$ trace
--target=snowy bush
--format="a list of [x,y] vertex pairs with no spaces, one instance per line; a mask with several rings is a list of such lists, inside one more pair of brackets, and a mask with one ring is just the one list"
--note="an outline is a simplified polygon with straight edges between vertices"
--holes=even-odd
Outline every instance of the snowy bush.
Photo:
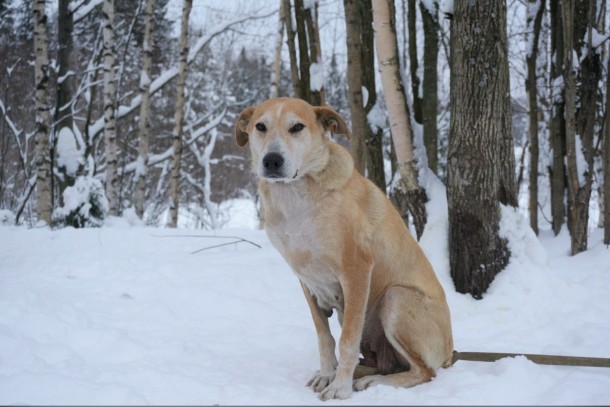
[[64,202],[64,206],[55,210],[53,214],[53,225],[62,227],[71,226],[76,228],[85,227],[97,227],[101,226],[108,212],[108,202],[105,195],[104,189],[100,181],[91,177],[78,177],[75,182],[74,186],[66,188],[63,194]]
[[14,214],[9,210],[4,209],[0,209],[0,225],[11,225],[15,224],[15,220],[16,218]]

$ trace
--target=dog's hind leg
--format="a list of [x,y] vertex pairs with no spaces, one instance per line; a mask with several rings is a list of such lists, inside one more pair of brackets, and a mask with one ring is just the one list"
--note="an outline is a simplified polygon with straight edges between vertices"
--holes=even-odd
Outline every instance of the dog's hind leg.
[[435,371],[451,356],[452,346],[451,330],[448,312],[438,308],[437,302],[430,301],[418,290],[408,287],[391,287],[385,292],[380,312],[380,317],[386,338],[394,350],[399,363],[406,370],[391,374],[366,376],[354,381],[354,390],[364,390],[372,385],[383,384],[399,387],[411,387],[431,380],[435,375]]

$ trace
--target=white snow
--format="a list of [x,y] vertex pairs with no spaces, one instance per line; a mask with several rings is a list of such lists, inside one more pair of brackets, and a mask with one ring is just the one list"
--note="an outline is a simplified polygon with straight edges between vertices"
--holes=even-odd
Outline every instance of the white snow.
[[320,91],[324,86],[324,71],[323,64],[317,63],[312,63],[309,70],[310,72],[310,91]]
[[[251,222],[228,223],[229,228],[216,231],[147,228],[134,221],[132,212],[123,218],[108,217],[103,228],[59,229],[0,226],[0,404],[129,405],[323,405],[304,384],[318,368],[317,336],[297,278],[260,230],[245,227],[257,224],[249,203]],[[539,240],[515,210],[503,208],[501,233],[508,238],[513,256],[507,269],[497,277],[483,301],[454,292],[448,266],[446,200],[443,184],[431,174],[425,180],[430,201],[427,205],[429,220],[421,242],[448,296],[456,350],[539,353],[582,356],[610,357],[610,250],[602,244],[600,229],[591,234],[589,251],[569,257],[569,235],[564,231],[556,238],[544,231]],[[578,405],[607,405],[610,401],[610,374],[609,369],[537,365],[520,356],[489,363],[459,361],[449,369],[440,369],[433,381],[407,390],[381,386],[354,393],[348,401],[330,401],[327,405]],[[335,335],[341,331],[334,316],[330,324]],[[193,253],[203,248],[228,243],[223,246]],[[235,201],[236,214],[245,202]],[[257,243],[261,249],[239,238]]]
[[82,155],[78,148],[74,132],[68,127],[62,127],[59,131],[56,145],[58,166],[65,168],[67,174],[73,177],[75,176],[82,160]]
[[441,12],[447,14],[453,14],[454,12],[454,0],[439,0],[441,1],[440,8]]

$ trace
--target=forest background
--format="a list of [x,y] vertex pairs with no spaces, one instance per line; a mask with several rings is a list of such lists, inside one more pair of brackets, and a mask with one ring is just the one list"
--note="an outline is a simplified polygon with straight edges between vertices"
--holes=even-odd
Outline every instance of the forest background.
[[[496,0],[470,7],[470,2],[397,0],[393,1],[295,1],[238,2],[146,0],[73,0],[43,1],[1,0],[0,5],[0,211],[2,221],[33,227],[43,222],[56,227],[100,226],[108,215],[136,214],[149,226],[218,229],[228,221],[230,203],[242,198],[258,204],[255,181],[250,171],[247,150],[236,147],[232,130],[239,111],[272,96],[297,96],[316,104],[329,104],[349,120],[354,134],[353,142],[338,140],[352,151],[357,168],[388,193],[418,236],[423,228],[426,177],[437,176],[448,188],[450,254],[471,251],[490,255],[472,260],[490,272],[486,283],[472,283],[477,269],[459,270],[451,260],[457,290],[480,297],[508,257],[505,243],[497,236],[501,205],[516,206],[529,220],[533,231],[570,229],[572,254],[587,250],[587,236],[594,228],[605,227],[605,243],[610,245],[610,164],[608,97],[608,45],[609,19],[606,0]],[[401,91],[406,101],[401,127],[408,130],[403,136],[389,130],[396,121],[386,103],[390,91],[384,84],[372,9],[387,3],[395,36]],[[411,186],[400,183],[410,175],[400,171],[406,161],[416,171]],[[401,160],[400,137],[408,140],[412,159]],[[474,214],[463,212],[469,206],[482,209]],[[476,244],[463,237],[475,235]]]

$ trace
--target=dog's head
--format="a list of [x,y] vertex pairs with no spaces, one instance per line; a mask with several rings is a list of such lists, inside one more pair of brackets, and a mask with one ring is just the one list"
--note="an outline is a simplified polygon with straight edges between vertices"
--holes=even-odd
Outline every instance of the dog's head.
[[270,181],[290,182],[311,173],[322,170],[328,159],[326,132],[351,137],[345,121],[334,109],[325,106],[315,107],[300,99],[292,98],[277,98],[265,101],[255,107],[249,107],[242,111],[235,126],[235,135],[237,144],[242,147],[249,143],[252,155],[253,170],[259,178],[264,178]]

